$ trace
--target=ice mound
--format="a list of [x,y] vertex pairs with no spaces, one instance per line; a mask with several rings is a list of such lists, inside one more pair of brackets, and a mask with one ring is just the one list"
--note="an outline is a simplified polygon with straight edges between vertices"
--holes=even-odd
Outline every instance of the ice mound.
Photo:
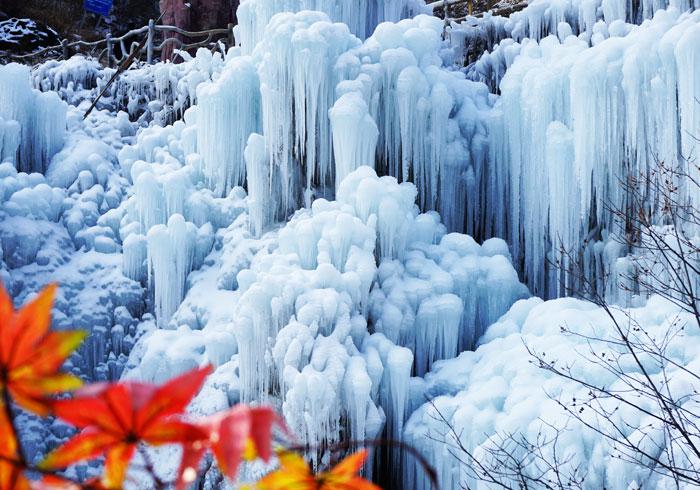
[[[437,360],[454,356],[460,343],[474,342],[480,331],[475,326],[501,316],[514,301],[528,294],[510,265],[506,244],[495,240],[480,246],[467,236],[446,233],[437,213],[421,214],[415,202],[417,193],[414,184],[397,182],[393,177],[378,177],[372,168],[364,166],[351,173],[339,186],[336,202],[318,198],[309,209],[299,211],[286,225],[257,239],[250,233],[244,214],[216,234],[216,245],[200,270],[189,275],[190,286],[179,309],[173,314],[169,325],[176,330],[156,330],[144,337],[137,349],[129,376],[155,378],[181,371],[195,363],[213,362],[220,373],[229,372],[235,380],[235,389],[219,388],[243,401],[267,401],[278,405],[291,427],[302,441],[324,445],[346,439],[373,438],[385,431],[391,437],[401,438],[403,424],[413,406],[412,375],[422,375]],[[405,315],[402,336],[394,330],[395,311]],[[478,291],[500,288],[499,296],[487,298]],[[322,462],[329,456],[320,448],[314,461]],[[397,454],[390,453],[398,470],[400,462]]]
[[[438,469],[442,487],[457,488],[461,484],[476,485],[469,473],[455,458],[453,437],[437,411],[453,426],[465,448],[484,463],[489,457],[488,449],[498,443],[501,437],[515,434],[516,438],[522,435],[532,442],[551,439],[557,430],[561,431],[556,445],[545,447],[545,457],[554,462],[554,449],[563,465],[556,469],[564,476],[580,464],[580,473],[586,475],[584,488],[625,488],[633,482],[644,487],[663,488],[671,482],[659,474],[619,457],[609,441],[567,415],[556,401],[587,400],[589,389],[539,368],[525,347],[560,365],[570,365],[574,375],[597,386],[622,387],[618,378],[601,364],[595,364],[581,359],[590,349],[599,352],[612,349],[612,344],[586,338],[613,339],[611,321],[602,309],[588,302],[568,298],[544,302],[536,297],[515,303],[509,312],[488,328],[477,349],[450,360],[437,362],[425,378],[424,395],[432,401],[417,409],[406,425],[405,438],[419,447]],[[652,297],[645,306],[628,311],[651,338],[668,338],[668,331],[688,321],[689,327],[673,337],[666,351],[675,365],[669,365],[666,373],[676,396],[681,396],[696,383],[692,374],[697,369],[698,331],[691,315],[679,312],[676,306],[658,297]],[[619,436],[633,440],[652,424],[654,408],[649,405],[650,401],[641,396],[640,403],[651,411],[648,417],[614,400],[601,400],[619,405],[611,421],[595,419],[594,411],[581,411],[585,421],[597,424],[615,423],[627,431]],[[421,469],[404,473],[406,487],[422,489],[431,488]],[[656,360],[651,356],[642,359],[654,382],[661,382],[662,373]],[[549,469],[537,464],[525,469],[544,478],[556,478]],[[614,311],[619,320],[626,324],[625,311]],[[684,403],[695,404],[696,395],[691,393]],[[561,334],[562,325],[579,335]],[[520,448],[513,446],[515,460],[521,457]],[[624,369],[633,369],[623,357]],[[664,438],[658,437],[654,444],[663,443]]]
[[[36,161],[43,173],[22,171],[22,161],[17,159],[17,151],[9,151],[0,165],[0,278],[18,306],[47,284],[55,280],[60,285],[54,306],[52,327],[85,329],[90,335],[67,363],[66,368],[84,379],[103,381],[119,379],[126,364],[130,352],[141,332],[140,320],[147,310],[146,295],[141,285],[121,274],[121,258],[117,223],[110,219],[126,194],[128,181],[121,176],[115,153],[133,133],[131,125],[118,115],[97,111],[84,122],[81,111],[74,107],[66,108],[53,92],[42,94],[28,87],[28,70],[9,66],[0,68],[3,74],[21,75],[23,93],[29,97],[21,103],[34,100],[36,105],[28,106],[32,113],[18,113],[16,120],[2,126],[6,131],[3,137],[3,148],[9,142],[22,154],[25,137],[32,138],[31,129],[20,124],[31,124],[37,113],[48,114],[54,105],[43,106],[44,96],[54,100],[63,111],[60,124],[55,127],[66,140],[50,159],[45,150],[51,147],[46,138],[28,144],[41,144],[38,152],[47,156]],[[35,459],[66,437],[66,427],[58,423],[43,423],[26,415],[20,424],[28,442],[24,449],[30,459]],[[14,110],[12,104],[5,102],[1,110]],[[0,99],[8,94],[2,91]]]
[[[216,193],[205,186],[206,180],[201,157],[193,152],[197,146],[197,109],[191,107],[185,122],[179,121],[167,127],[154,126],[144,129],[137,134],[134,144],[123,147],[119,153],[119,163],[122,170],[133,184],[133,193],[109,215],[109,221],[123,248],[123,271],[126,276],[147,284],[154,300],[154,312],[160,326],[166,326],[185,296],[188,273],[200,268],[214,243],[214,234],[217,229],[228,227],[243,210],[245,193],[241,187],[230,188],[224,197],[216,197]],[[218,184],[211,182],[215,190]]]

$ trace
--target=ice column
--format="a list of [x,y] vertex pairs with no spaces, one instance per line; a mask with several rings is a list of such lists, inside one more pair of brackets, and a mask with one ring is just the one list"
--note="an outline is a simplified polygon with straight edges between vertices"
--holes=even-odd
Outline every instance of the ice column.
[[331,182],[332,172],[332,136],[328,112],[334,101],[338,74],[334,67],[339,56],[360,43],[343,24],[331,24],[324,13],[304,11],[297,14],[279,14],[273,17],[266,30],[265,39],[257,46],[254,56],[261,59],[259,69],[261,84],[264,133],[271,163],[279,168],[285,205],[289,207],[295,207],[301,196],[300,180],[305,177],[306,196],[305,205],[309,206],[311,198],[310,189],[317,182],[321,187]]
[[253,235],[257,237],[261,236],[263,232],[272,222],[275,216],[276,202],[275,196],[272,190],[273,183],[266,145],[264,137],[258,134],[250,134],[244,155],[248,178],[248,207],[250,230]]
[[195,259],[197,235],[196,227],[191,223],[186,222],[182,215],[174,214],[168,221],[167,225],[157,225],[150,229],[147,236],[148,276],[149,285],[154,297],[154,309],[160,326],[165,326],[177,309],[185,295],[187,276],[192,270]]
[[45,171],[51,158],[62,147],[65,137],[67,104],[61,100],[57,93],[53,92],[42,93],[31,88],[29,67],[13,63],[0,67],[0,118],[7,120],[16,120],[20,127],[20,140],[17,164],[18,170],[28,173]]
[[248,57],[239,57],[229,62],[219,78],[215,81],[199,85],[197,92],[198,109],[197,118],[197,147],[202,155],[204,176],[208,185],[218,197],[225,197],[233,187],[245,185],[246,169],[243,153],[250,134],[261,130],[260,85],[259,78],[254,65]]
[[336,189],[345,177],[362,165],[374,166],[375,154],[379,132],[376,123],[369,113],[369,108],[363,97],[358,92],[351,92],[340,97],[329,112],[333,136],[333,143],[335,159],[335,175]]

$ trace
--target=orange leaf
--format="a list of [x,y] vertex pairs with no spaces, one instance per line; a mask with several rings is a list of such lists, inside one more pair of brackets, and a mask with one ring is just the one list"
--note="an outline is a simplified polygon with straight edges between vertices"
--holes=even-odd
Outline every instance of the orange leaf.
[[32,482],[31,487],[32,490],[81,490],[81,488],[76,484],[68,480],[66,480],[57,476],[49,475],[45,475],[39,480]]
[[36,298],[16,312],[4,288],[0,284],[0,369],[6,373],[4,384],[0,382],[0,389],[7,389],[13,397],[16,403],[27,410],[45,416],[49,411],[49,395],[76,388],[78,384],[77,378],[56,373],[59,368],[85,337],[86,333],[77,331],[48,332],[51,316],[51,307],[56,289],[56,285],[50,285],[38,294]]
[[257,455],[267,463],[272,455],[272,431],[273,425],[278,425],[286,430],[286,426],[278,414],[268,407],[251,408],[251,431],[250,436],[253,441]]
[[142,433],[142,437],[145,442],[153,445],[157,445],[178,442],[188,442],[205,439],[207,435],[203,429],[191,423],[175,419],[164,421],[151,427]]
[[0,461],[0,489],[5,490],[29,490],[29,483],[19,466],[5,461]]
[[36,343],[47,334],[50,324],[51,310],[56,290],[56,284],[49,284],[33,300],[14,315],[14,320],[11,325],[6,331],[11,337],[12,343],[8,353],[8,357],[4,358],[8,365],[17,365],[25,362],[33,356]]
[[278,457],[281,468],[286,472],[301,475],[311,475],[311,469],[302,457],[296,453],[288,451],[283,451],[278,453]]
[[346,457],[332,469],[330,473],[335,474],[333,475],[352,477],[359,472],[364,464],[367,457],[367,451],[363,449]]
[[41,479],[31,482],[30,487],[33,490],[114,490],[104,486],[100,481],[94,478],[84,481],[79,484],[55,475],[44,475]]
[[72,331],[56,331],[48,333],[41,341],[35,344],[35,348],[30,358],[31,362],[25,361],[21,368],[16,368],[18,378],[31,374],[43,374],[52,373],[59,369],[72,352],[80,345],[87,335],[87,331],[76,330]]
[[131,405],[131,400],[126,384],[120,384],[96,383],[76,391],[74,399],[57,400],[53,405],[54,413],[59,417],[77,427],[82,428],[93,426],[98,427],[108,432],[121,433],[130,425]]
[[103,484],[108,488],[121,488],[123,482],[125,478],[129,463],[136,449],[136,444],[120,444],[109,449],[106,456],[103,480]]
[[[18,445],[11,422],[8,418],[2,397],[0,397],[0,456],[13,459],[17,457]],[[0,484],[0,488],[3,488]]]
[[159,387],[153,384],[131,381],[90,385],[76,391],[72,399],[56,400],[53,405],[55,414],[64,420],[85,430],[77,442],[70,441],[50,455],[44,464],[50,466],[65,465],[83,459],[107,453],[108,478],[103,482],[111,487],[120,484],[124,476],[135,445],[141,442],[156,445],[172,443],[187,444],[206,439],[209,435],[203,428],[178,418],[204,382],[210,367],[193,370]]
[[[184,470],[196,467],[203,454],[202,445],[206,449],[211,449],[222,473],[231,479],[235,479],[239,466],[244,459],[253,459],[258,456],[268,462],[272,454],[272,429],[274,424],[287,431],[286,426],[280,417],[269,407],[258,407],[254,408],[244,405],[236,405],[227,411],[199,420],[196,424],[205,432],[206,436],[200,440],[194,442],[184,455],[180,470],[180,479],[184,478]],[[183,488],[186,482],[179,482],[179,488]]]
[[221,416],[217,425],[216,423],[211,433],[210,440],[212,449],[220,469],[222,473],[231,479],[235,479],[238,468],[242,460],[246,445],[251,429],[251,421],[250,408],[240,405],[230,410]]
[[16,390],[24,392],[28,395],[33,394],[37,396],[48,393],[62,393],[75,390],[81,387],[83,383],[81,379],[69,373],[57,373],[38,377],[20,385],[11,386]]
[[284,490],[292,488],[296,490],[316,490],[318,487],[317,482],[309,467],[302,457],[292,452],[284,451],[278,453],[278,457],[280,465],[280,469],[267,475],[258,482],[258,487],[262,490]]
[[59,373],[42,377],[27,379],[9,384],[8,390],[16,403],[26,409],[43,416],[48,415],[50,402],[47,399],[47,395],[64,392],[71,391],[79,387],[83,383],[80,379],[70,374],[64,373]]
[[47,470],[53,470],[63,468],[80,461],[96,457],[104,452],[108,448],[118,442],[118,438],[111,434],[92,428],[88,428],[52,452],[38,465],[40,469]]
[[280,452],[278,456],[280,464],[280,469],[264,477],[258,484],[259,488],[263,490],[288,490],[292,488],[296,490],[382,490],[377,486],[356,475],[366,460],[367,452],[363,450],[348,456],[329,472],[313,475],[305,461],[297,454],[289,452]]
[[14,320],[14,307],[11,299],[7,293],[1,281],[0,283],[0,363],[4,364],[9,357],[10,351],[12,347],[12,342],[9,341],[13,332],[8,331],[13,328]]

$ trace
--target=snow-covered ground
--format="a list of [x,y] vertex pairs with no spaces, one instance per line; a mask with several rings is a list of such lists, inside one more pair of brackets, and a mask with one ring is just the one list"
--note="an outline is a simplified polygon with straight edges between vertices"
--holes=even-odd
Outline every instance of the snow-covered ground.
[[[508,19],[486,15],[447,27],[414,0],[311,1],[244,0],[239,10],[238,45],[226,53],[203,50],[179,65],[160,63],[128,70],[86,120],[82,113],[114,72],[80,56],[35,67],[0,66],[0,277],[19,304],[49,281],[60,282],[54,327],[83,327],[92,333],[69,367],[87,379],[137,378],[160,382],[206,361],[217,368],[191,409],[204,414],[240,401],[273,403],[301,441],[321,446],[341,440],[386,437],[412,442],[437,467],[443,489],[475,484],[442,442],[447,428],[437,411],[451,423],[467,450],[486,455],[489,443],[504,433],[541,434],[543,420],[555,427],[567,418],[550,396],[579,396],[580,386],[533,365],[529,349],[572,363],[590,332],[606,337],[611,319],[593,303],[558,297],[560,276],[546,264],[556,258],[556,242],[581,253],[588,278],[624,307],[653,337],[690,318],[659,298],[620,293],[613,279],[629,252],[615,241],[616,218],[603,203],[625,201],[616,179],[652,169],[656,157],[681,164],[698,150],[700,131],[700,5],[686,2],[565,1],[537,0]],[[670,482],[649,469],[613,459],[610,441],[580,425],[567,427],[559,447],[568,466],[586,469],[585,488],[662,488]],[[427,488],[428,483],[416,462],[397,451],[376,452],[374,474],[393,488]],[[680,371],[694,369],[698,340],[690,327],[673,338],[668,354]],[[25,422],[35,458],[65,435],[65,427]],[[160,469],[173,472],[177,455],[159,452]],[[678,374],[679,388],[691,393],[696,380]],[[329,453],[321,449],[311,456],[317,465],[328,461]],[[605,372],[581,372],[605,385]],[[621,411],[630,427],[647,423]],[[697,205],[697,197],[688,185],[682,197]],[[566,335],[561,324],[582,335]]]
[[6,18],[0,11],[0,55],[6,56],[10,53],[29,53],[40,49],[59,45],[61,41],[59,34],[52,28],[27,18]]

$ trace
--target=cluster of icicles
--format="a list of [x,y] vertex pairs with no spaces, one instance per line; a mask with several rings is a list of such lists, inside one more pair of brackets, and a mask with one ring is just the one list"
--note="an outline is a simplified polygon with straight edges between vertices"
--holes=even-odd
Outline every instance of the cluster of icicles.
[[[559,241],[566,250],[581,250],[587,274],[594,279],[615,268],[625,250],[609,245],[614,224],[603,203],[625,199],[616,184],[621,172],[649,171],[657,155],[681,165],[698,142],[685,135],[700,134],[700,64],[700,14],[669,8],[637,28],[605,1],[583,20],[569,23],[571,12],[557,13],[536,3],[506,28],[522,33],[524,18],[537,40],[519,36],[496,43],[470,71],[453,68],[461,53],[443,39],[444,22],[426,15],[380,25],[364,42],[326,12],[283,12],[263,21],[245,18],[269,3],[269,13],[286,8],[271,2],[242,2],[243,20],[237,31],[243,45],[230,51],[219,75],[197,87],[197,104],[186,112],[184,121],[151,135],[142,131],[137,145],[121,152],[122,165],[130,169],[136,192],[129,205],[124,251],[129,275],[151,283],[159,323],[166,327],[187,292],[187,273],[201,266],[219,228],[229,226],[246,185],[249,232],[257,238],[302,207],[308,209],[279,232],[279,251],[258,258],[236,278],[238,298],[235,346],[243,400],[279,399],[288,421],[304,440],[329,443],[344,437],[371,437],[386,427],[386,436],[399,437],[406,418],[419,402],[420,379],[436,361],[473,347],[483,329],[524,293],[508,262],[511,252],[533,293],[548,296],[560,295],[563,278],[547,266]],[[479,238],[505,237],[511,247],[473,253],[468,243],[444,237],[431,214],[417,215],[414,199],[423,211],[438,211],[446,230],[467,232]],[[506,262],[476,268],[499,273],[477,286],[473,274],[475,256]],[[366,165],[397,179],[388,188],[364,174]],[[403,195],[392,187],[407,180],[415,184],[415,195]],[[486,18],[480,28],[485,32],[498,32],[498,19]],[[454,25],[449,37],[466,42],[469,36]],[[414,297],[415,277],[420,277],[425,296]],[[494,298],[494,281],[503,281],[503,297]],[[401,463],[392,453],[388,456],[397,471]],[[395,197],[376,202],[384,192]],[[531,19],[548,19],[538,27]],[[337,196],[332,206],[324,197]]]

